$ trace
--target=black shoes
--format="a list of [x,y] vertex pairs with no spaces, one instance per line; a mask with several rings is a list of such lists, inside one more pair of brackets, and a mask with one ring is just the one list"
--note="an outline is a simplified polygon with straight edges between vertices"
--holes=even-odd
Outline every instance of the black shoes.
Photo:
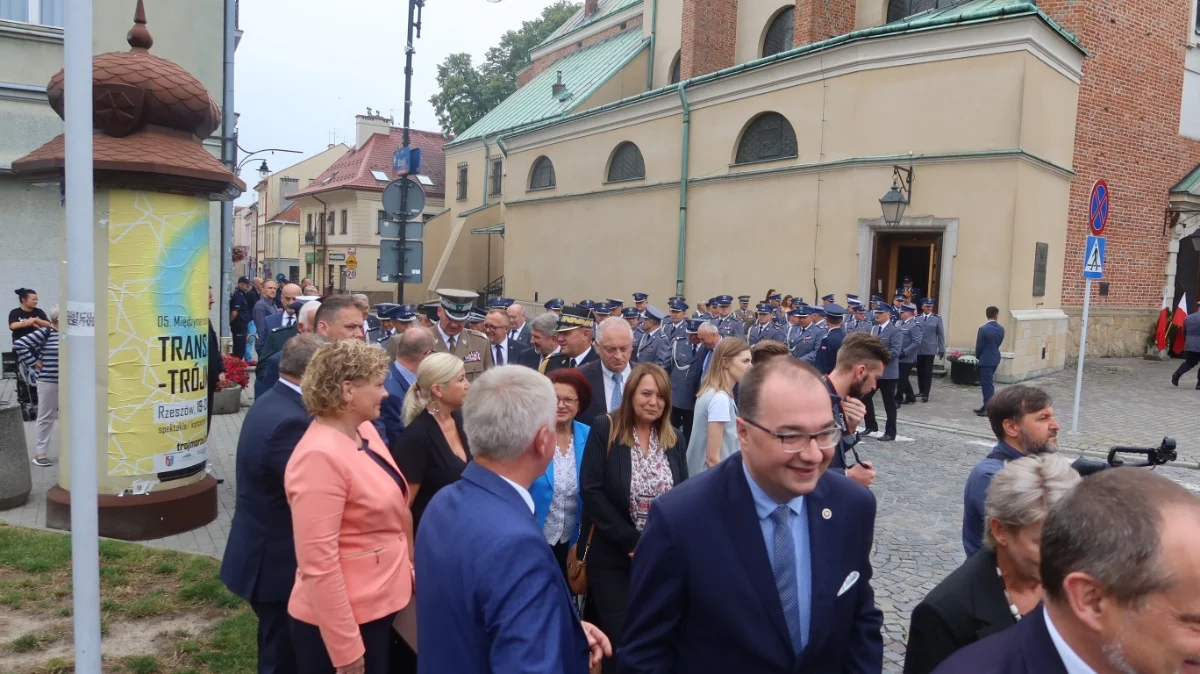
[[920,401],[923,403],[927,403],[930,401],[929,400],[928,396],[921,396],[921,397]]
[[880,441],[889,442],[895,440],[895,434],[885,434],[877,439]]
[[986,407],[982,407],[974,410],[973,411],[976,415],[980,417],[987,417]]
[[[1173,386],[1178,386],[1179,379],[1179,375],[1177,374],[1172,374],[1171,378],[1171,382]],[[1200,383],[1198,383],[1197,387],[1200,387]]]

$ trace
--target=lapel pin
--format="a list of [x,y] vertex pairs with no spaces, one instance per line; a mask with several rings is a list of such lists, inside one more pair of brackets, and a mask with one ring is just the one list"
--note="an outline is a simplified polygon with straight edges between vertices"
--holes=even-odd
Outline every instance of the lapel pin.
[[831,519],[832,515],[832,513],[830,509],[827,508],[823,509],[822,514],[823,519],[827,520]]

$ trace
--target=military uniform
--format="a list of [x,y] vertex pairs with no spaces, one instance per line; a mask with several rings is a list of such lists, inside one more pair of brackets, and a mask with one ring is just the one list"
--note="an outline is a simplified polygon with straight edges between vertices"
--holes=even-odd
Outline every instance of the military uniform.
[[[899,374],[900,376],[899,386],[896,398],[898,403],[916,403],[916,396],[911,383],[910,376],[915,367],[922,342],[922,324],[917,321],[914,316],[900,322],[898,326],[902,336]],[[914,314],[916,313],[916,307],[912,305],[904,305],[904,312]]]
[[[748,306],[744,306],[737,309],[732,312],[731,316],[742,324],[742,328],[740,336],[744,337],[755,320],[755,313]],[[744,305],[748,305],[751,297],[743,295],[738,298],[739,302]]]
[[672,425],[682,430],[685,446],[690,437],[696,398],[700,380],[699,371],[702,367],[700,344],[692,345],[689,336],[697,333],[701,324],[699,320],[690,320],[671,338],[671,360],[669,372],[672,406]]
[[[918,385],[918,392],[923,402],[927,402],[931,387],[934,358],[939,354],[944,355],[946,347],[944,327],[941,317],[932,311],[928,313],[921,313],[916,320],[921,324],[922,332],[922,340],[917,359]],[[922,305],[932,307],[935,302],[931,299],[925,299]]]
[[794,356],[801,343],[805,331],[805,327],[799,324],[793,325],[789,324],[785,330],[785,341],[791,354]]
[[[434,352],[452,353],[463,360],[468,380],[472,381],[485,371],[495,366],[487,338],[483,333],[464,327],[458,336],[449,338],[453,341],[453,349],[448,344],[439,324],[435,329]],[[441,309],[449,319],[459,322],[465,322],[468,318],[472,307],[472,303],[478,296],[476,292],[450,289],[436,291],[441,298]]]
[[756,323],[750,330],[748,334],[749,345],[753,346],[761,341],[766,340],[784,341],[787,338],[782,333],[781,327],[777,323],[769,322],[764,325]]
[[647,363],[652,362],[669,371],[671,363],[671,341],[660,325],[664,317],[658,309],[653,306],[648,306],[643,318],[659,322],[660,327],[651,330],[648,324],[646,327],[647,333],[643,335],[636,345],[637,363]]
[[804,360],[813,364],[816,369],[826,375],[830,374],[836,366],[837,354],[845,338],[845,333],[842,327],[838,326],[829,330],[824,336],[814,351]]

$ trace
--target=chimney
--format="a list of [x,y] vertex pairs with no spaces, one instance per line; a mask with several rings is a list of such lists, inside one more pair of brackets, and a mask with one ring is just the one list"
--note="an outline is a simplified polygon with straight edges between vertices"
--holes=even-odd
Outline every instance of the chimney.
[[374,115],[363,116],[357,114],[355,127],[356,135],[355,149],[360,149],[372,135],[379,134],[388,135],[392,128],[387,119]]
[[598,0],[585,0],[584,9],[584,17],[589,18],[593,16],[597,11],[598,7]]
[[557,81],[552,86],[552,97],[557,98],[566,88],[562,81],[562,72],[560,69],[557,73]]
[[681,79],[689,79],[734,66],[734,43],[737,30],[738,0],[683,0],[683,20],[681,40],[680,63]]

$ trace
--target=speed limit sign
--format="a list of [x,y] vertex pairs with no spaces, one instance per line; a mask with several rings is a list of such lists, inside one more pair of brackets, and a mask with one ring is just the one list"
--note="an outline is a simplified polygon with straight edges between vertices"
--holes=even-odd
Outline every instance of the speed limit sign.
[[346,279],[354,279],[356,276],[356,269],[344,269],[343,273]]

